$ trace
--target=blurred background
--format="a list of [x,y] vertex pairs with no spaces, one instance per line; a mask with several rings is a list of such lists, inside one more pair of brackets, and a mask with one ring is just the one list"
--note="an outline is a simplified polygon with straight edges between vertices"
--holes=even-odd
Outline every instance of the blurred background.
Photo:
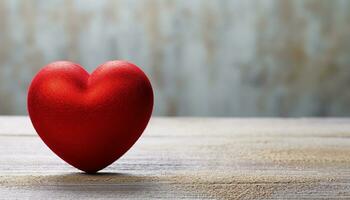
[[140,66],[149,75],[155,91],[155,106],[154,115],[171,116],[299,117],[306,116],[350,116],[350,1],[345,0],[212,0],[51,0],[0,0],[0,115],[19,115],[26,114],[26,93],[31,80],[41,67],[52,61],[61,60],[69,60],[79,63],[91,72],[100,64],[106,61],[118,59],[129,60]]

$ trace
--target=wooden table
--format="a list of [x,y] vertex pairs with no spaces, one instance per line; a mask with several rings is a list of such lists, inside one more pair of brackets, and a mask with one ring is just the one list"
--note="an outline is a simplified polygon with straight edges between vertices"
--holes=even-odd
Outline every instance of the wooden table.
[[89,175],[82,173],[66,164],[49,150],[36,134],[31,125],[28,117],[5,117],[0,117],[0,199],[47,199],[51,198],[68,199],[84,198],[145,199],[277,199],[285,198],[292,199],[324,198],[350,199],[350,119],[240,119],[218,118],[153,118],[144,134],[131,150],[120,159],[97,175]]

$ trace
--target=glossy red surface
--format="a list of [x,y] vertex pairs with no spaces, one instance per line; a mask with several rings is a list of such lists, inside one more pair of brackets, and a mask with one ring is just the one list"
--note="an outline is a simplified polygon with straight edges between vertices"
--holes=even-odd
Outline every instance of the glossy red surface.
[[28,111],[32,122],[38,134],[51,150],[68,163],[77,168],[86,172],[93,173],[99,171],[112,163],[124,154],[138,139],[147,125],[153,109],[153,92],[150,82],[142,70],[135,65],[125,61],[111,61],[101,65],[90,75],[79,65],[71,62],[59,61],[45,66],[34,78],[30,86],[28,94]]

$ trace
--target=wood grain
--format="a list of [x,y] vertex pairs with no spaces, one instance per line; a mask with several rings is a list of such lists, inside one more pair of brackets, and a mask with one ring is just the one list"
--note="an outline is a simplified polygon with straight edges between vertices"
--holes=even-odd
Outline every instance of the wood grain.
[[120,199],[282,199],[350,199],[350,119],[241,119],[219,118],[153,118],[147,130],[133,148],[119,160],[97,175],[89,175],[79,172],[62,161],[47,148],[33,130],[28,117],[5,117],[0,117],[0,199],[77,199],[81,198]]

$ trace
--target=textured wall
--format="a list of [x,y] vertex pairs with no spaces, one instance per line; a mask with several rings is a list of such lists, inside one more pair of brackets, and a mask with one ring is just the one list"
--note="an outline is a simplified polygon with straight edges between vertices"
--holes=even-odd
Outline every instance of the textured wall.
[[260,116],[350,116],[350,1],[344,0],[263,0],[259,1],[247,0],[121,0],[115,1],[93,0],[66,1],[56,0],[0,0],[0,114],[26,114],[26,91],[32,77],[43,65],[55,60],[70,60],[83,64],[90,72],[99,64],[112,59],[127,59],[139,65],[149,74],[155,90],[155,115]]

